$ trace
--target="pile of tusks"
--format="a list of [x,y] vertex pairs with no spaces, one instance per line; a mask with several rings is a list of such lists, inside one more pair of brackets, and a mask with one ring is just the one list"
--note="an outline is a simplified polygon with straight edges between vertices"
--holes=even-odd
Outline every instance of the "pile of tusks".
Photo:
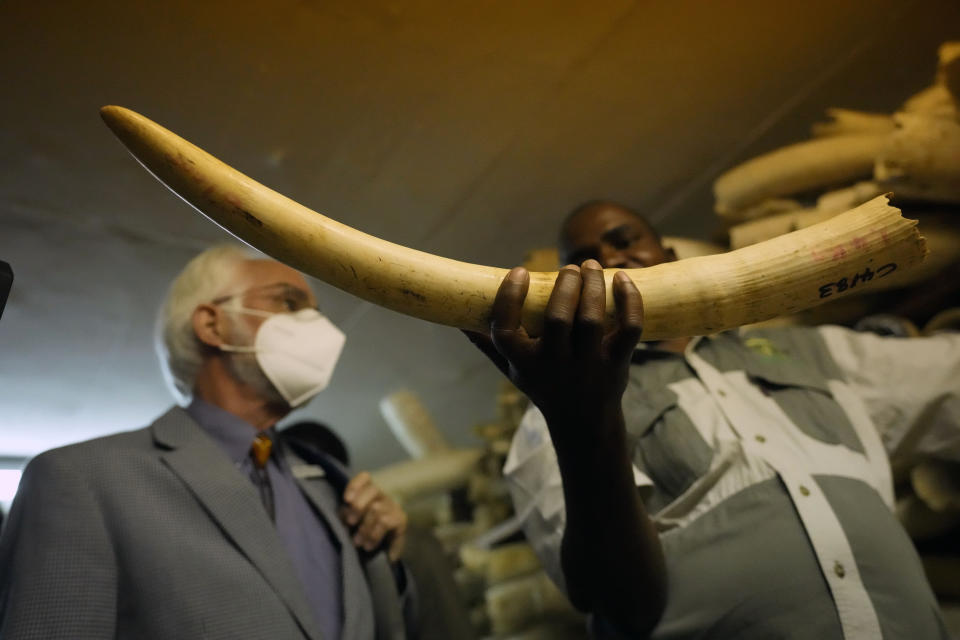
[[813,140],[788,146],[754,158],[724,173],[714,183],[715,209],[719,216],[732,222],[742,222],[801,208],[789,195],[821,192],[828,188],[863,180],[852,187],[823,194],[813,209],[824,213],[838,213],[879,194],[892,191],[900,197],[946,203],[960,203],[960,111],[960,41],[941,45],[936,84],[907,100],[897,113],[891,115],[836,109],[827,110],[832,122],[813,125]]
[[[492,303],[506,270],[447,259],[378,239],[321,215],[256,182],[201,149],[137,113],[118,106],[105,106],[100,113],[107,124],[145,168],[184,200],[237,237],[278,260],[363,299],[407,315],[450,326],[481,331],[488,329]],[[914,221],[906,220],[880,195],[850,211],[797,232],[725,254],[705,256],[628,272],[644,298],[644,340],[707,334],[803,310],[847,294],[854,289],[874,286],[892,273],[906,271],[922,261],[927,250]],[[541,329],[543,312],[557,272],[532,272],[522,323],[534,335]],[[610,282],[615,270],[606,270],[609,315],[614,314]]]
[[813,125],[813,139],[760,155],[722,174],[714,184],[716,214],[732,225],[729,230],[730,248],[735,250],[823,222],[884,193],[895,192],[899,202],[923,203],[921,222],[931,255],[922,268],[887,278],[873,289],[903,286],[925,280],[960,258],[960,222],[956,210],[960,202],[960,42],[947,42],[940,47],[936,84],[907,100],[897,113],[890,115],[838,109],[827,110],[833,121]]

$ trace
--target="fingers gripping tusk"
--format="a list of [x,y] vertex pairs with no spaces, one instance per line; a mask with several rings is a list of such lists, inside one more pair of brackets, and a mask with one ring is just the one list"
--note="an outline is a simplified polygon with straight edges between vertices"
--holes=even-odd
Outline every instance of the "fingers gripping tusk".
[[[100,111],[105,122],[144,166],[175,193],[237,237],[273,257],[356,296],[407,315],[460,328],[487,331],[493,299],[507,270],[450,260],[381,240],[329,219],[261,185],[143,116],[122,107],[106,106]],[[725,254],[694,258],[644,269],[627,270],[643,296],[645,316],[643,339],[651,340],[711,333],[801,310],[843,295],[852,288],[870,286],[876,281],[921,262],[926,249],[913,221],[907,220],[881,196],[864,205],[809,228]],[[537,333],[557,272],[532,274],[522,322],[533,333]],[[615,270],[607,270],[608,311],[612,313],[611,283]]]

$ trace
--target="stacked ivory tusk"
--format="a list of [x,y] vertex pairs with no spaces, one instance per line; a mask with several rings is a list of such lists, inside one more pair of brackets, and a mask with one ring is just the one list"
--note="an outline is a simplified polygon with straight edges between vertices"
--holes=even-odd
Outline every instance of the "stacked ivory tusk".
[[[109,106],[100,111],[106,123],[147,169],[187,202],[238,237],[271,256],[361,298],[405,314],[438,323],[478,331],[487,331],[492,303],[506,270],[446,259],[381,240],[327,218],[263,186],[152,121],[122,107]],[[772,240],[726,254],[703,256],[644,269],[626,270],[644,296],[644,340],[708,334],[813,307],[828,299],[848,295],[849,287],[833,286],[861,275],[858,288],[872,288],[877,280],[869,275],[883,267],[883,275],[912,268],[923,260],[926,248],[914,225],[881,196],[830,220]],[[533,272],[521,322],[532,333],[537,334],[557,272]],[[611,281],[615,270],[607,270],[608,313],[614,314]]]
[[845,109],[829,109],[830,122],[813,125],[814,140],[789,146],[752,159],[720,176],[715,184],[716,208],[719,215],[733,222],[748,220],[758,211],[763,212],[765,202],[811,191],[823,191],[851,181],[874,178],[880,191],[899,191],[903,185],[922,185],[932,192],[922,197],[953,203],[960,202],[960,193],[956,187],[960,173],[960,118],[958,108],[960,85],[960,42],[942,44],[936,84],[907,100],[899,112],[892,115],[859,112]]
[[[457,590],[461,623],[472,627],[473,634],[460,630],[466,637],[541,637],[561,640],[583,638],[584,620],[546,574],[529,542],[514,539],[519,528],[502,474],[510,444],[528,403],[517,389],[505,382],[498,397],[496,418],[473,428],[482,445],[460,450],[451,447],[416,394],[403,390],[384,397],[379,408],[394,434],[413,459],[373,471],[374,480],[402,504],[415,531],[430,532],[446,562],[440,564],[454,569],[453,577],[432,575],[439,563],[430,563],[419,587],[428,590],[424,597],[430,600],[436,587]],[[406,558],[412,572],[423,571],[415,556]],[[449,606],[449,594],[443,600]]]
[[[830,122],[813,125],[814,139],[778,149],[747,161],[721,175],[714,184],[715,208],[718,215],[732,223],[742,223],[772,214],[788,213],[803,207],[793,197],[826,192],[852,182],[868,180],[876,188],[864,192],[863,200],[848,202],[853,207],[880,193],[891,191],[901,197],[960,205],[960,94],[960,47],[959,43],[945,43],[940,49],[940,61],[936,84],[907,100],[899,112],[892,115],[860,112],[843,109],[829,109]],[[838,213],[846,208],[838,210],[817,206],[818,210]]]
[[[445,603],[444,608],[461,609],[456,616],[462,625],[456,637],[509,636],[549,637],[558,640],[582,638],[584,620],[547,576],[529,542],[514,540],[518,528],[502,472],[511,441],[528,404],[524,395],[505,382],[498,398],[497,418],[473,428],[482,445],[461,450],[451,447],[416,394],[409,391],[398,391],[381,399],[380,410],[395,436],[412,458],[371,472],[375,481],[404,507],[412,527],[410,536],[417,551],[404,559],[422,580],[420,585],[427,600]],[[457,605],[450,605],[450,593],[437,599],[435,589],[457,590]],[[428,555],[435,559],[423,564]]]
[[931,255],[922,268],[891,277],[872,290],[904,287],[925,281],[960,260],[960,60],[960,41],[941,45],[936,84],[908,99],[896,114],[867,113],[842,109],[829,109],[830,122],[813,125],[813,139],[773,151],[749,160],[719,176],[714,185],[716,213],[729,224],[730,249],[740,250],[795,231],[830,222],[841,213],[891,191],[909,209],[915,209]]
[[717,214],[732,220],[745,219],[765,200],[809,191],[822,186],[847,182],[869,174],[887,139],[887,134],[859,133],[846,135],[835,135],[789,146],[750,160],[721,175],[714,184]]

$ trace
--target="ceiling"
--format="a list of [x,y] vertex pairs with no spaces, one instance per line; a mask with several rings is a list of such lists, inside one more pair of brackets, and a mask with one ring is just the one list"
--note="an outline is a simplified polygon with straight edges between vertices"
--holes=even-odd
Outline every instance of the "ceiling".
[[[528,248],[552,244],[558,219],[578,202],[597,197],[617,198],[646,212],[669,234],[706,238],[718,229],[711,211],[710,183],[717,174],[742,159],[807,136],[809,126],[831,105],[887,112],[931,81],[939,42],[960,37],[960,4],[953,0],[810,0],[803,2],[676,0],[671,2],[543,0],[454,3],[431,0],[319,0],[122,2],[118,0],[40,2],[8,0],[0,4],[0,255],[17,275],[0,327],[0,456],[27,456],[60,444],[144,425],[173,401],[162,381],[151,344],[153,318],[168,283],[193,253],[230,237],[165,190],[131,158],[98,119],[98,106],[117,103],[141,112],[266,184],[346,224],[392,241],[456,259],[507,267],[518,262]],[[498,375],[457,332],[375,307],[320,284],[321,305],[349,336],[333,385],[302,411],[329,423],[344,436],[360,467],[375,467],[404,456],[376,409],[382,395],[403,387],[418,393],[454,443],[471,443],[471,426],[494,416]]]

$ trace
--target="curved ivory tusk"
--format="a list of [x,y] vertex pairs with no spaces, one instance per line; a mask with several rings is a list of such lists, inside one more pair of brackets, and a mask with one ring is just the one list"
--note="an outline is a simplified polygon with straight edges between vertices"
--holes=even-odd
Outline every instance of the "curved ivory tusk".
[[[939,272],[960,259],[960,230],[950,221],[956,217],[949,214],[925,213],[920,216],[923,227],[927,256],[923,263],[910,270],[900,270],[878,282],[871,288],[863,290],[858,288],[857,292],[872,292],[914,285],[936,276]],[[806,228],[838,215],[827,210],[808,209],[770,217],[737,225],[730,229],[730,246],[735,249],[758,243],[794,230]]]
[[817,198],[816,209],[835,213],[840,213],[857,206],[886,192],[879,184],[871,181],[863,181],[847,187],[824,193]]
[[436,425],[432,417],[417,395],[410,391],[402,390],[390,394],[381,399],[379,405],[382,416],[397,439],[412,458],[421,459],[448,451],[452,448]]
[[717,213],[722,217],[736,221],[744,219],[740,211],[766,199],[779,197],[851,181],[871,174],[875,160],[881,151],[888,136],[884,133],[830,136],[787,146],[749,160],[721,175],[714,184]]
[[952,203],[960,203],[960,122],[951,118],[942,118],[903,113],[894,116],[899,128],[889,137],[884,148],[878,155],[875,167],[875,177],[883,186],[894,189],[899,196],[924,200]]
[[734,226],[729,229],[730,248],[734,250],[757,244],[788,233],[803,229],[831,218],[837,214],[830,212],[807,208],[748,221]]
[[[493,299],[507,270],[449,260],[380,240],[325,217],[257,183],[202,150],[142,116],[121,107],[102,108],[103,119],[140,162],[175,193],[236,236],[277,259],[355,295],[385,307],[426,320],[467,329],[487,331]],[[882,196],[823,224],[723,255],[699,257],[628,272],[644,297],[644,340],[651,340],[711,333],[805,309],[844,294],[856,274],[874,273],[868,281],[861,277],[856,286],[869,286],[890,272],[908,268],[922,260],[926,249],[913,221],[905,220]],[[557,273],[531,272],[530,287],[524,307],[523,325],[536,334]],[[615,270],[609,269],[606,273],[608,314],[614,310],[610,286]]]
[[952,118],[956,117],[956,108],[950,91],[942,84],[934,84],[909,98],[898,111],[926,117],[935,117]]
[[470,449],[453,449],[436,454],[424,459],[407,460],[383,467],[372,472],[373,479],[379,487],[401,502],[433,493],[447,491],[467,484],[478,463],[486,452],[480,447]]
[[939,52],[938,83],[946,88],[952,97],[955,106],[960,110],[960,41],[942,43]]
[[744,222],[733,226],[729,229],[730,247],[734,250],[757,243],[822,222],[838,214],[860,205],[884,192],[878,184],[871,182],[861,182],[849,187],[825,193],[817,199],[817,206],[811,209],[797,206],[794,210]]
[[811,132],[814,137],[824,137],[841,135],[872,134],[888,134],[894,130],[895,124],[892,117],[888,114],[864,112],[840,108],[829,108],[827,114],[831,120],[827,122],[815,123],[812,127]]

